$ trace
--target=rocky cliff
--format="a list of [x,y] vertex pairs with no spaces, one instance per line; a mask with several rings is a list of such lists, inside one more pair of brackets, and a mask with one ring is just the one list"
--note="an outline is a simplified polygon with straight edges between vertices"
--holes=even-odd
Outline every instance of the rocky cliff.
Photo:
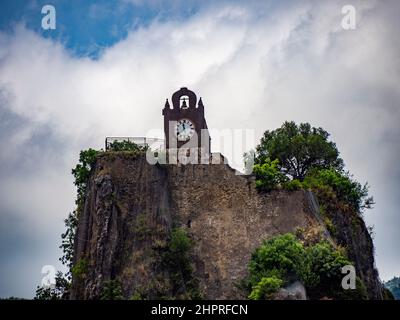
[[149,165],[144,155],[126,152],[106,152],[98,156],[96,164],[90,175],[83,210],[80,214],[75,243],[75,265],[85,262],[85,270],[74,276],[71,298],[94,299],[100,296],[105,283],[115,278],[121,284],[123,296],[127,298],[136,295],[146,299],[178,297],[185,298],[185,288],[176,289],[176,275],[165,265],[164,255],[171,232],[176,227],[184,228],[193,242],[190,252],[191,275],[201,296],[210,299],[225,299],[246,298],[238,285],[247,274],[247,266],[252,252],[264,239],[279,234],[301,230],[308,234],[318,230],[331,241],[347,247],[359,275],[366,285],[370,298],[381,299],[381,287],[374,265],[372,241],[362,220],[350,212],[339,212],[334,206],[327,208],[326,213],[335,226],[334,234],[329,233],[322,216],[315,195],[306,191],[275,191],[268,193],[257,192],[253,177],[236,175],[234,170],[225,164],[201,165]]

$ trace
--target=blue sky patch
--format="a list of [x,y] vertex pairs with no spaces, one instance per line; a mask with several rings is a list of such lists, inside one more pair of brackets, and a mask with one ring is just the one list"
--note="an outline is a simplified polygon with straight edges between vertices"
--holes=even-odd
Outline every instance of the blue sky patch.
[[[185,2],[177,1],[173,2],[157,1],[144,2],[127,0],[121,1],[108,1],[104,0],[96,1],[91,0],[85,1],[68,1],[56,0],[51,2],[42,0],[40,1],[8,0],[1,4],[0,17],[0,29],[7,32],[11,32],[17,23],[24,23],[28,29],[32,30],[47,38],[51,38],[61,42],[77,56],[88,56],[92,58],[97,58],[103,49],[108,47],[125,38],[130,30],[134,30],[140,27],[144,27],[155,20],[162,21],[174,19],[183,20],[192,16],[200,9],[200,2]],[[56,10],[56,30],[44,30],[41,26],[41,21],[45,15],[41,13],[42,7],[48,4],[53,5]]]

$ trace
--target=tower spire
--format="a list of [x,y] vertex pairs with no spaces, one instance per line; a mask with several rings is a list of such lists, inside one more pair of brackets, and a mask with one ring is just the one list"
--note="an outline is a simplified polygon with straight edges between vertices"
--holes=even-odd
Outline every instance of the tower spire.
[[198,106],[203,108],[204,107],[201,96],[198,103]]

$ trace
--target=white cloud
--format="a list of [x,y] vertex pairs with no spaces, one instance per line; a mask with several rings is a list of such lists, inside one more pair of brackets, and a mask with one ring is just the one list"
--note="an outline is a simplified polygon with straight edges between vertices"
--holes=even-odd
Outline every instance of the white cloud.
[[[369,221],[375,224],[379,270],[385,279],[400,272],[396,267],[400,262],[400,257],[395,248],[388,245],[399,240],[392,227],[400,223],[396,215],[399,171],[396,166],[399,141],[399,107],[400,89],[398,23],[392,11],[400,6],[395,2],[355,1],[358,23],[356,31],[341,30],[341,4],[330,2],[306,2],[286,7],[227,5],[206,9],[184,21],[155,21],[147,27],[131,31],[125,39],[105,50],[98,60],[74,57],[59,43],[43,38],[21,26],[17,27],[14,34],[0,34],[0,87],[7,98],[2,100],[2,108],[19,119],[22,124],[12,131],[1,132],[11,142],[9,152],[0,156],[0,161],[9,167],[24,158],[23,173],[4,171],[0,199],[7,199],[2,208],[11,208],[32,227],[32,233],[41,233],[47,248],[59,244],[45,221],[61,221],[57,228],[62,228],[62,220],[73,207],[73,190],[70,168],[75,164],[80,148],[102,147],[104,136],[120,135],[140,136],[152,129],[162,127],[162,109],[165,99],[182,86],[187,86],[203,97],[209,128],[255,128],[259,135],[266,129],[275,129],[285,120],[301,121],[324,127],[331,133],[349,169],[361,180],[369,180],[378,202]],[[46,134],[40,134],[43,130],[49,134],[50,142],[46,143]]]

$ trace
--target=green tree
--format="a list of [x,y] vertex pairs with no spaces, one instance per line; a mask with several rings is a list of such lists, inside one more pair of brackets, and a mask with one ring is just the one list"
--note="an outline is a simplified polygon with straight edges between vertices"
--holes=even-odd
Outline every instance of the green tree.
[[49,287],[47,288],[39,286],[37,287],[36,294],[34,298],[36,300],[55,300],[66,299],[68,296],[70,285],[70,283],[63,274],[62,272],[58,271],[56,275],[55,280],[56,282],[54,287]]
[[73,170],[72,168],[72,173],[75,179],[74,183],[77,187],[77,194],[78,192],[77,201],[78,207],[82,204],[82,200],[86,191],[88,181],[90,173],[96,162],[97,156],[100,152],[91,148],[87,150],[81,150],[79,158],[79,162]]
[[253,166],[253,172],[256,178],[256,187],[260,189],[260,190],[269,191],[274,189],[286,182],[289,179],[285,175],[280,172],[278,167],[279,163],[278,158],[272,161],[268,158],[261,164],[257,164]]
[[310,169],[314,167],[321,168],[335,168],[342,171],[343,165],[343,160],[339,157],[339,153],[334,142],[328,141],[329,133],[321,128],[312,127],[307,123],[302,123],[296,126],[295,122],[286,122],[279,128],[272,131],[266,131],[256,149],[255,164],[263,164],[268,158],[273,160],[278,158],[279,162],[278,167],[282,173],[296,179],[303,180]]
[[73,262],[74,242],[78,221],[76,211],[68,215],[67,219],[64,220],[66,228],[66,231],[61,235],[62,241],[60,248],[62,249],[63,253],[62,257],[59,259],[63,264],[67,266],[69,270],[66,274],[67,279],[71,281],[71,270],[73,266]]

